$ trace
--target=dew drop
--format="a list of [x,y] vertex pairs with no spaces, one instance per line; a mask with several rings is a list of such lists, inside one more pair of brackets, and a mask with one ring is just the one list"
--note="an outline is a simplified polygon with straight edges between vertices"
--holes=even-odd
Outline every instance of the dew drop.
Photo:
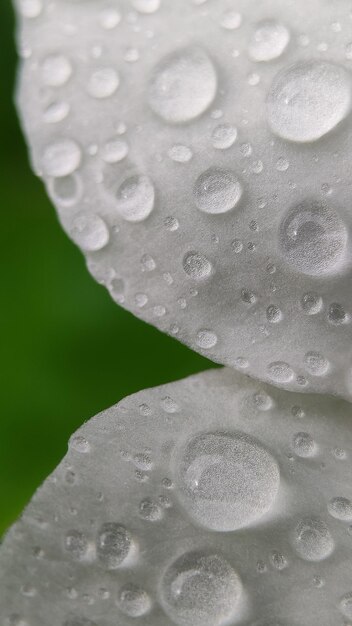
[[242,433],[230,433],[214,432],[197,434],[186,445],[179,460],[177,471],[177,479],[179,487],[179,497],[189,515],[202,526],[217,531],[230,531],[247,526],[260,519],[272,506],[279,488],[280,477],[278,465],[270,453],[256,440]]
[[213,269],[212,265],[208,259],[203,255],[197,252],[192,251],[186,254],[183,259],[183,268],[187,275],[196,280],[207,278],[211,274]]
[[346,320],[347,317],[344,309],[341,304],[337,303],[333,303],[329,306],[328,315],[328,320],[331,324],[338,325],[343,324]]
[[212,167],[201,174],[196,181],[193,192],[196,205],[201,211],[210,214],[215,214],[226,213],[235,207],[238,203],[242,195],[242,186],[235,174],[229,170]]
[[276,305],[269,305],[269,306],[266,311],[266,315],[267,319],[270,323],[277,323],[281,321],[282,317],[282,313],[278,306]]
[[268,372],[269,376],[274,382],[279,383],[286,383],[291,382],[294,376],[294,373],[291,367],[286,362],[280,361],[269,364],[268,368]]
[[82,185],[80,180],[76,174],[66,176],[49,180],[49,191],[55,202],[67,207],[72,206],[77,203],[81,195],[82,189]]
[[198,551],[186,553],[173,562],[166,571],[163,577],[161,585],[161,602],[166,613],[174,623],[180,626],[219,626],[232,622],[235,616],[239,600],[242,594],[242,583],[237,573],[223,557],[216,554]]
[[350,619],[352,619],[352,592],[347,592],[341,599],[339,605],[340,610],[342,614],[346,617]]
[[319,353],[314,351],[310,351],[305,354],[304,361],[306,368],[311,375],[316,376],[321,376],[327,373],[329,369],[329,363],[327,359],[323,355]]
[[57,54],[47,57],[42,64],[41,69],[41,75],[43,83],[48,86],[57,87],[64,85],[68,81],[72,74],[72,67],[68,58],[63,55]]
[[159,505],[155,501],[150,498],[145,498],[147,499],[142,500],[139,506],[139,514],[141,518],[148,521],[153,522],[161,520],[163,516],[163,512]]
[[344,497],[338,496],[330,500],[327,507],[329,512],[331,516],[339,520],[344,521],[352,521],[352,501]]
[[70,110],[70,107],[68,103],[64,101],[58,101],[49,105],[45,110],[43,114],[43,119],[45,123],[51,124],[55,124],[60,122],[64,120],[67,116]]
[[113,95],[119,86],[120,81],[118,73],[112,68],[102,68],[92,73],[89,79],[87,88],[89,94],[93,97],[98,99],[102,99],[107,98]]
[[294,531],[293,540],[294,547],[301,558],[308,561],[320,561],[328,557],[334,551],[334,542],[327,526],[325,522],[317,518],[305,518],[299,522]]
[[133,618],[141,617],[150,611],[152,604],[150,597],[145,590],[131,583],[128,583],[119,591],[117,603],[120,610],[126,615]]
[[193,155],[193,154],[190,148],[181,144],[176,144],[168,150],[168,154],[169,158],[176,162],[181,163],[185,163],[190,161]]
[[69,444],[70,448],[71,448],[77,452],[82,453],[89,453],[91,449],[90,445],[86,438],[82,437],[84,436],[76,435],[78,436],[73,436],[70,440]]
[[285,69],[276,76],[267,97],[267,114],[269,123],[274,133],[285,139],[297,142],[311,142],[319,139],[333,129],[348,115],[351,105],[351,83],[349,75],[343,67],[322,61],[305,61],[291,66]]
[[21,14],[24,18],[28,18],[30,19],[38,17],[41,13],[43,8],[42,0],[19,0],[19,9]]
[[48,176],[57,177],[63,177],[73,173],[79,166],[81,162],[81,150],[77,143],[69,139],[64,139],[51,144],[45,149],[42,160],[44,171]]
[[237,138],[238,133],[236,128],[229,124],[221,124],[216,127],[213,131],[211,136],[213,147],[220,150],[224,150],[230,148],[235,142]]
[[281,223],[279,230],[279,242],[282,253],[287,263],[300,272],[310,275],[319,275],[331,272],[341,263],[347,244],[348,237],[347,230],[339,215],[331,208],[314,200],[306,200],[300,204],[290,209]]
[[305,293],[301,299],[301,306],[304,312],[308,315],[316,315],[321,311],[323,304],[322,298],[317,294],[313,292]]
[[64,547],[66,551],[70,554],[70,556],[76,560],[82,560],[86,555],[88,548],[88,542],[86,536],[81,532],[77,530],[70,530],[66,535],[64,539]]
[[70,235],[77,245],[84,250],[92,252],[97,251],[106,246],[109,240],[109,231],[107,226],[103,219],[99,215],[85,213],[81,213],[76,215],[71,224],[70,231]]
[[290,34],[288,30],[284,25],[272,20],[267,20],[258,24],[249,46],[249,55],[254,61],[261,62],[270,61],[281,56],[288,44],[290,39]]
[[215,69],[207,54],[200,48],[195,47],[176,51],[168,56],[156,67],[149,84],[149,103],[153,111],[167,122],[174,123],[186,122],[195,118],[205,112],[214,99],[217,89],[217,78]]
[[97,557],[100,564],[107,569],[111,570],[119,567],[127,558],[132,548],[132,537],[126,528],[114,522],[110,522],[102,525],[99,530],[97,537],[96,545]]
[[132,4],[135,9],[141,13],[146,14],[150,14],[154,13],[159,9],[160,5],[160,0],[132,0]]
[[139,222],[145,220],[151,213],[154,207],[155,197],[155,192],[153,184],[150,178],[144,175],[135,175],[126,179],[119,187],[116,194],[116,208],[118,212],[126,221],[135,222]]
[[107,142],[104,147],[102,152],[103,160],[107,163],[114,163],[119,162],[127,156],[129,148],[127,143],[123,140],[118,139],[114,139]]
[[212,348],[216,345],[218,340],[216,335],[213,331],[209,330],[199,330],[196,336],[196,344],[201,348],[207,350]]
[[293,448],[297,456],[305,458],[311,457],[315,455],[317,448],[316,444],[314,440],[310,434],[305,432],[300,432],[295,434],[293,438]]

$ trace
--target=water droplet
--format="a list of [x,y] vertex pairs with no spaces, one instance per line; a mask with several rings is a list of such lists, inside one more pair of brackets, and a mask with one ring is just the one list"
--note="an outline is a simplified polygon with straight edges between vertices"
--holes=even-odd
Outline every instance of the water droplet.
[[301,306],[304,312],[309,315],[315,315],[321,311],[323,304],[322,298],[317,294],[313,292],[309,292],[304,294],[301,300]]
[[70,107],[68,103],[64,101],[59,101],[51,104],[46,108],[43,114],[43,119],[45,123],[51,124],[55,124],[60,122],[66,118],[70,110]]
[[92,73],[89,79],[87,90],[90,95],[95,98],[102,99],[112,96],[115,92],[119,86],[120,81],[118,73],[112,68],[102,68]]
[[196,205],[201,211],[211,214],[218,214],[227,212],[234,208],[238,203],[242,195],[242,186],[235,174],[232,171],[213,167],[208,169],[199,176],[194,186],[194,197]]
[[29,19],[38,17],[41,13],[43,8],[42,0],[19,0],[19,10],[21,14],[24,18],[29,18]]
[[172,123],[182,123],[193,119],[205,112],[212,102],[216,94],[217,88],[217,78],[215,69],[210,59],[204,51],[196,47],[177,51],[166,57],[156,68],[150,82],[149,89],[149,103],[153,111],[166,121]]
[[171,216],[164,218],[164,225],[167,230],[171,232],[177,231],[179,227],[179,223],[178,219],[172,216]]
[[285,69],[276,76],[267,97],[267,110],[268,120],[273,132],[284,139],[299,142],[309,142],[317,140],[335,128],[349,113],[351,104],[351,83],[349,75],[343,67],[322,61],[305,61],[291,66]]
[[288,564],[286,557],[282,554],[280,552],[274,551],[271,555],[271,560],[272,564],[276,569],[280,571],[286,568]]
[[335,325],[339,325],[345,322],[347,318],[345,311],[341,304],[337,303],[333,303],[329,306],[328,317],[329,322]]
[[253,395],[253,401],[256,408],[261,411],[265,411],[269,410],[273,407],[273,403],[274,404],[272,399],[269,395],[264,392],[258,392]]
[[43,83],[48,86],[57,87],[64,85],[68,81],[72,74],[72,67],[70,61],[66,56],[60,54],[56,54],[47,57],[42,64],[41,69],[41,75]]
[[279,241],[281,249],[286,261],[297,270],[308,275],[321,275],[332,271],[341,264],[346,247],[348,238],[347,230],[339,215],[333,209],[314,200],[307,200],[290,209],[281,223],[279,231]]
[[154,13],[159,9],[160,5],[160,0],[132,0],[132,4],[135,9],[141,13],[145,14],[149,14]]
[[284,172],[288,170],[289,166],[289,161],[283,157],[281,157],[277,160],[276,165],[276,169],[281,172]]
[[142,221],[150,215],[154,207],[155,197],[155,192],[153,184],[149,177],[144,175],[135,175],[126,179],[119,187],[116,194],[116,208],[120,215],[126,220],[132,222],[137,222]]
[[142,500],[139,506],[139,514],[142,519],[153,522],[161,520],[163,516],[163,512],[160,506],[150,498],[145,498],[147,499]]
[[308,561],[319,561],[328,557],[334,549],[334,543],[328,527],[325,522],[317,518],[303,518],[297,525],[294,531],[293,539],[294,547],[301,558]]
[[269,61],[277,58],[282,55],[288,44],[290,39],[290,34],[288,30],[284,25],[272,20],[267,20],[258,24],[254,34],[249,45],[249,55],[254,61],[261,62]]
[[81,150],[77,143],[69,139],[63,139],[50,145],[45,149],[42,160],[44,170],[48,176],[57,177],[63,177],[73,173],[79,166],[81,162]]
[[257,521],[271,508],[278,492],[280,478],[278,465],[270,453],[256,440],[241,433],[227,433],[215,432],[196,435],[187,444],[182,453],[177,470],[178,484],[180,489],[178,494],[189,515],[202,526],[218,531],[232,531]]
[[120,610],[126,615],[133,618],[141,617],[150,611],[152,604],[150,597],[145,590],[131,583],[128,583],[119,591],[117,603]]
[[321,376],[327,373],[329,369],[329,363],[327,359],[323,355],[319,353],[314,351],[310,351],[305,354],[304,361],[306,368],[312,376]]
[[242,591],[242,584],[238,575],[228,562],[220,555],[204,552],[190,552],[181,556],[171,564],[164,575],[161,586],[161,602],[166,613],[174,623],[180,626],[215,626],[221,626],[233,620]]
[[213,131],[211,136],[212,140],[213,147],[220,150],[224,150],[229,148],[233,145],[236,140],[238,134],[237,129],[233,126],[229,124],[221,124],[216,127]]
[[348,618],[352,619],[352,592],[347,592],[341,599],[339,605],[340,610],[343,615]]
[[216,345],[217,343],[217,336],[213,331],[209,330],[199,330],[196,336],[196,343],[200,348],[205,349],[205,350],[210,349]]
[[181,163],[185,163],[190,161],[193,155],[192,150],[188,147],[180,144],[176,144],[168,150],[168,155],[173,161]]
[[121,15],[117,10],[112,7],[107,7],[101,11],[99,15],[99,19],[101,26],[107,30],[110,30],[116,27],[120,23],[121,19]]
[[77,435],[78,436],[74,436],[70,439],[69,444],[70,448],[71,448],[77,452],[82,453],[89,453],[91,449],[89,442],[83,436]]
[[293,438],[293,448],[297,456],[301,457],[306,458],[314,456],[317,450],[316,444],[314,440],[310,434],[305,432],[300,432],[295,434]]
[[82,184],[80,178],[75,174],[70,175],[58,178],[54,178],[49,181],[49,191],[55,202],[67,207],[72,206],[77,203],[80,198],[82,191]]
[[286,383],[291,382],[294,376],[294,373],[291,367],[286,362],[280,361],[269,364],[268,368],[268,372],[269,376],[274,382],[279,383]]
[[141,261],[142,271],[146,271],[148,272],[152,271],[156,268],[156,264],[154,260],[149,254],[146,254],[142,256]]
[[81,532],[77,530],[70,530],[66,535],[64,539],[64,547],[66,551],[70,553],[71,557],[77,560],[82,560],[86,556],[88,549],[88,542],[86,536]]
[[107,163],[115,163],[120,161],[124,159],[127,155],[129,150],[128,145],[124,140],[118,139],[114,139],[107,142],[104,147],[102,157],[103,155],[103,160]]
[[79,213],[72,221],[70,231],[70,235],[77,245],[83,249],[90,252],[99,250],[106,246],[109,240],[109,231],[107,225],[101,217],[97,215],[85,213]]
[[179,412],[180,408],[176,401],[172,398],[169,396],[165,396],[165,397],[161,399],[161,406],[166,413],[173,414]]
[[213,269],[212,265],[208,259],[203,255],[197,252],[191,252],[187,253],[184,257],[183,262],[183,268],[187,275],[194,279],[202,279],[207,278],[211,274]]
[[352,521],[352,501],[344,497],[339,496],[334,498],[330,500],[327,506],[329,512],[331,516],[339,520],[344,521]]
[[132,546],[132,537],[126,528],[114,522],[102,524],[99,530],[96,543],[97,556],[98,560],[102,566],[110,570],[118,568],[126,559],[130,553]]
[[282,313],[278,306],[276,305],[269,305],[269,306],[266,311],[266,315],[267,319],[270,323],[277,323],[281,321],[282,319]]
[[220,24],[224,29],[229,30],[233,30],[238,29],[241,25],[242,22],[242,18],[241,14],[233,10],[229,10],[225,12],[224,12],[221,18],[220,23]]

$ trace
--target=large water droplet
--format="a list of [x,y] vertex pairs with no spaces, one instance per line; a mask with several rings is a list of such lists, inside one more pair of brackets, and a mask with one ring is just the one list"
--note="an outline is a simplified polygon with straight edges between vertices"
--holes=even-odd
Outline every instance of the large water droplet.
[[344,521],[352,521],[352,503],[349,499],[344,497],[338,496],[330,500],[327,507],[329,512],[331,516],[339,520]]
[[115,569],[123,563],[129,554],[132,546],[132,538],[129,532],[125,527],[113,522],[109,522],[102,525],[98,532],[97,541],[97,557],[100,563],[101,564],[108,569]]
[[84,213],[79,213],[73,220],[70,229],[70,236],[78,246],[87,251],[96,251],[101,249],[106,246],[109,240],[109,231],[107,226],[103,219],[99,215]]
[[64,177],[74,172],[79,167],[81,160],[81,150],[77,143],[69,139],[63,139],[47,146],[44,152],[42,160],[44,171],[48,176],[57,177]]
[[288,30],[284,25],[272,20],[267,20],[258,24],[249,46],[249,54],[252,59],[259,62],[269,61],[278,58],[285,51],[290,39],[290,34]]
[[229,433],[215,432],[196,435],[187,444],[178,462],[177,477],[179,488],[179,497],[190,516],[202,526],[218,531],[232,531],[257,521],[271,508],[278,492],[280,479],[278,464],[270,453],[256,440],[242,433]]
[[117,603],[120,610],[126,615],[133,618],[139,617],[146,614],[150,610],[152,603],[150,598],[146,591],[131,583],[128,583],[119,591]]
[[324,61],[306,61],[289,67],[278,74],[275,78],[267,97],[267,112],[269,124],[274,132],[282,138],[297,142],[308,142],[317,140],[336,127],[349,113],[351,105],[351,83],[349,75],[344,68]]
[[186,122],[199,116],[210,106],[216,94],[217,86],[217,77],[215,69],[207,54],[200,48],[195,47],[176,51],[165,58],[156,68],[149,85],[149,103],[154,112],[168,122],[175,123]]
[[88,86],[88,92],[91,96],[95,98],[102,99],[112,96],[115,92],[119,86],[120,81],[118,73],[112,68],[103,68],[93,72],[89,79]]
[[138,222],[147,218],[154,208],[155,196],[155,192],[153,184],[148,176],[140,175],[135,175],[126,179],[119,187],[116,194],[116,207],[118,211],[125,220],[132,222]]
[[200,175],[197,180],[194,187],[194,196],[196,205],[201,211],[211,214],[218,214],[227,212],[234,208],[241,198],[242,192],[242,185],[232,171],[213,167],[207,170]]
[[294,547],[301,558],[308,561],[319,561],[328,557],[332,552],[334,548],[334,542],[327,526],[325,522],[317,518],[305,518],[299,522],[294,531],[293,539]]
[[331,208],[315,200],[305,200],[300,204],[290,209],[281,223],[279,231],[279,243],[285,260],[297,270],[305,274],[316,275],[324,274],[333,271],[342,259],[347,244],[348,236],[347,230],[339,215]]
[[234,617],[242,591],[242,586],[239,576],[231,566],[221,555],[204,552],[191,552],[183,555],[171,564],[164,575],[161,587],[161,599],[163,607],[170,619],[180,626],[221,626],[230,622]]

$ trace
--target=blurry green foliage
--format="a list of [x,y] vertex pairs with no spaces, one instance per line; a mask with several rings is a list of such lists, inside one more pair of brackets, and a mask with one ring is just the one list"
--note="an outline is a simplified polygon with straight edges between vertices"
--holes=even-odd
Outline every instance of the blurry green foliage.
[[1,338],[0,453],[0,535],[19,514],[37,487],[53,469],[65,453],[69,436],[85,420],[129,394],[148,387],[172,381],[208,367],[212,364],[115,305],[106,291],[95,283],[85,268],[83,258],[61,229],[42,185],[29,170],[26,148],[19,127],[13,103],[16,57],[13,39],[14,21],[10,0],[2,0],[0,12],[1,48],[0,60],[1,80],[0,114],[1,134],[0,194],[2,218],[0,232]]

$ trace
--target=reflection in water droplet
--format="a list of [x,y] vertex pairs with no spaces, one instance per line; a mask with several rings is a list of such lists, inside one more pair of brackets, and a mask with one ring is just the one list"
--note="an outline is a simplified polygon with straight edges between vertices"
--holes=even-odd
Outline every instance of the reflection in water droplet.
[[153,184],[148,176],[140,175],[135,175],[126,179],[119,187],[116,194],[116,208],[119,213],[126,221],[135,222],[143,221],[150,215],[154,207],[155,197],[155,192]]
[[290,39],[290,34],[288,30],[284,25],[272,20],[266,20],[257,25],[255,32],[249,45],[249,56],[255,61],[261,62],[268,61],[278,58],[285,51]]
[[77,245],[83,249],[91,252],[100,250],[107,245],[110,237],[108,227],[102,218],[97,215],[85,213],[79,213],[73,220],[70,229],[70,235]]
[[227,212],[234,208],[238,203],[242,195],[242,186],[235,174],[232,171],[213,167],[207,170],[200,175],[196,181],[193,192],[196,205],[201,211],[211,214],[218,214]]
[[96,543],[97,558],[101,565],[110,570],[119,567],[126,559],[129,554],[132,547],[132,538],[128,530],[125,527],[113,522],[102,524],[99,530]]
[[299,522],[294,531],[293,538],[293,544],[300,557],[308,561],[319,561],[328,557],[334,551],[334,543],[328,527],[325,522],[317,518],[305,518]]
[[186,254],[183,260],[183,268],[187,275],[195,279],[203,279],[208,277],[212,272],[212,265],[208,259],[203,255],[197,252],[192,251]]

